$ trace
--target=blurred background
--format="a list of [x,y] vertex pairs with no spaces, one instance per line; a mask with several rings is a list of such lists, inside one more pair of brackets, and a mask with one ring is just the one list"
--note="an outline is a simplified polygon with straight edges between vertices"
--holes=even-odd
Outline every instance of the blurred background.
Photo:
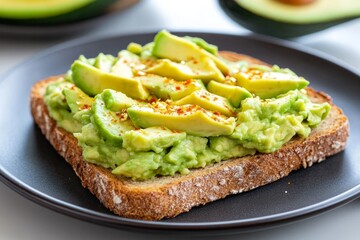
[[[5,73],[34,54],[54,45],[78,38],[93,38],[111,35],[124,35],[133,33],[154,32],[161,30],[223,33],[241,35],[259,34],[278,41],[292,41],[312,51],[323,53],[359,73],[360,61],[360,0],[228,0],[75,0],[0,0],[0,75]],[[150,238],[165,239],[181,239],[182,237],[169,234],[151,235],[112,229],[92,224],[62,215],[42,207],[24,198],[0,183],[0,239],[76,239],[80,238],[95,239],[131,238],[136,239]],[[354,239],[360,219],[359,199],[332,212],[301,222],[255,233],[250,233],[227,237],[226,239],[237,239],[241,237],[249,239],[302,239],[307,238]]]

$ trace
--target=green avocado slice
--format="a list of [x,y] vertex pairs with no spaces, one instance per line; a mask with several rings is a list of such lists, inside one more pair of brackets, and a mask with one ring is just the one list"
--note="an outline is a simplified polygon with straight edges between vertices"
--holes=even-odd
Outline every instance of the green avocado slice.
[[158,64],[157,64],[150,68],[146,70],[147,73],[151,73],[166,77],[172,78],[179,81],[182,81],[190,79],[201,79],[205,84],[211,80],[215,80],[220,82],[224,82],[225,78],[221,72],[216,66],[213,60],[207,57],[202,57],[197,60],[192,60],[182,63],[178,63],[171,61],[168,59],[164,59],[158,60]]
[[207,86],[208,91],[217,95],[227,98],[233,107],[238,108],[240,105],[242,100],[246,98],[252,97],[252,94],[246,89],[242,87],[229,85],[230,84],[225,84],[214,81],[210,81],[208,85]]
[[197,105],[205,109],[210,110],[216,112],[218,112],[227,116],[233,116],[235,112],[235,110],[231,105],[227,99],[209,92],[204,89],[199,90],[195,91],[194,92],[187,96],[175,102],[174,104],[178,105],[193,104]]
[[82,110],[91,108],[93,101],[94,103],[94,98],[92,98],[87,95],[77,87],[74,86],[70,88],[64,88],[63,93],[65,97],[67,103],[72,113],[76,113]]
[[251,69],[246,72],[241,72],[237,73],[232,77],[236,78],[237,84],[242,87],[243,87],[252,93],[264,99],[268,98],[272,98],[285,93],[291,90],[302,89],[306,87],[309,83],[308,81],[301,77],[282,72],[263,71],[255,69]]
[[199,59],[203,57],[208,57],[213,60],[218,68],[226,75],[230,72],[230,70],[226,63],[217,56],[212,54],[196,44],[184,38],[173,35],[166,30],[162,30],[155,36],[153,49],[152,53],[155,57],[162,58],[166,58],[176,62],[187,61],[195,59]]
[[111,144],[117,146],[122,144],[123,138],[123,134],[127,131],[134,130],[135,126],[132,123],[127,117],[126,111],[122,112],[114,112],[106,108],[105,102],[103,100],[102,95],[95,96],[95,101],[92,106],[93,116],[93,121],[100,134]]
[[103,71],[91,65],[76,59],[71,68],[72,74],[72,79],[77,87],[81,89],[90,96],[94,96],[100,93],[105,89],[113,89],[122,92],[128,96],[133,98],[142,100],[146,99],[149,95],[148,91],[144,88],[139,80],[132,78],[128,77],[124,77]]
[[163,99],[167,99],[171,98],[173,101],[178,100],[188,95],[197,90],[204,89],[206,88],[201,80],[191,79],[184,81],[177,81],[169,78],[163,77],[156,75],[148,74],[145,76],[137,77],[141,82],[150,92],[152,94],[159,98]]
[[127,111],[130,118],[136,126],[143,128],[158,126],[162,126],[172,130],[184,131],[187,133],[198,136],[209,136],[230,135],[233,131],[235,127],[235,118],[213,113],[196,105],[190,104],[178,106],[169,104],[165,102],[157,102],[154,104],[150,104],[143,106],[131,106]]
[[123,136],[123,147],[129,151],[134,152],[149,151],[153,151],[157,153],[161,152],[165,149],[174,145],[186,138],[186,132],[173,131],[163,127],[149,127],[151,128],[138,129],[125,132]]

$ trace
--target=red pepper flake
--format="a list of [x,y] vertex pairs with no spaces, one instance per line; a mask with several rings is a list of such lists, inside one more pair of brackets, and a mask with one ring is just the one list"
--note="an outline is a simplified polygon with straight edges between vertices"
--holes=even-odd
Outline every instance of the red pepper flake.
[[90,105],[86,104],[85,103],[82,107],[82,110],[87,109],[91,108],[90,107]]
[[175,89],[176,90],[178,91],[182,89],[181,88],[180,86],[176,86]]
[[221,113],[217,111],[216,112],[215,110],[214,115],[219,116],[221,115]]
[[192,83],[193,79],[189,79],[185,81],[184,84],[184,85],[188,85]]

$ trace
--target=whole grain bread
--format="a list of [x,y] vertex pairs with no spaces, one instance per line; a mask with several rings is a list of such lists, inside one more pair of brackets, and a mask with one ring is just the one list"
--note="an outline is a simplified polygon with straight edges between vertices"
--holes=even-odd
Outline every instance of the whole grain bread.
[[[292,171],[302,168],[307,168],[344,149],[349,133],[349,127],[348,120],[340,108],[333,104],[330,97],[324,93],[315,91],[310,88],[306,89],[313,102],[329,102],[332,106],[330,113],[326,119],[312,131],[311,135],[304,139],[296,137],[286,144],[276,152],[226,160],[200,169],[191,170],[189,174],[161,177],[144,181],[134,181],[124,177],[113,175],[110,170],[84,161],[82,157],[82,149],[78,145],[77,139],[70,133],[57,126],[56,122],[50,117],[43,98],[44,91],[48,83],[55,81],[58,77],[54,76],[36,83],[33,87],[31,93],[31,112],[36,123],[55,149],[72,167],[81,180],[83,187],[88,188],[108,209],[121,216],[131,218],[150,220],[159,220],[163,218],[171,218],[188,211],[193,207],[223,198],[229,195],[244,192],[275,181],[286,176]],[[254,63],[266,64],[251,57],[230,52],[221,52],[222,56],[232,61],[245,60]]]

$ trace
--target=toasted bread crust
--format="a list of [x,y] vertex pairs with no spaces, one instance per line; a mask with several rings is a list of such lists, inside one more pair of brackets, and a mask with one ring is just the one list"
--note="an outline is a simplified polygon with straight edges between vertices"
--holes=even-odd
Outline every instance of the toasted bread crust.
[[[192,207],[202,205],[225,197],[229,195],[247,191],[272,182],[286,176],[291,172],[300,168],[305,168],[343,150],[349,135],[349,127],[348,120],[341,110],[331,102],[331,98],[323,93],[308,89],[308,93],[311,99],[316,102],[329,102],[332,106],[329,116],[317,127],[313,131],[307,139],[295,138],[274,153],[264,154],[232,159],[211,165],[204,168],[192,170],[186,175],[177,175],[170,177],[159,177],[155,179],[144,181],[133,181],[127,178],[113,175],[108,169],[84,161],[82,157],[82,149],[78,145],[77,139],[70,133],[57,126],[55,121],[49,115],[43,96],[47,84],[59,78],[55,76],[37,83],[33,87],[31,93],[31,112],[36,123],[55,149],[72,167],[81,180],[83,187],[88,188],[108,209],[121,216],[132,218],[150,220],[158,220],[173,217],[181,213],[189,211]],[[228,60],[237,60],[244,59],[244,56],[231,53],[232,57]]]

